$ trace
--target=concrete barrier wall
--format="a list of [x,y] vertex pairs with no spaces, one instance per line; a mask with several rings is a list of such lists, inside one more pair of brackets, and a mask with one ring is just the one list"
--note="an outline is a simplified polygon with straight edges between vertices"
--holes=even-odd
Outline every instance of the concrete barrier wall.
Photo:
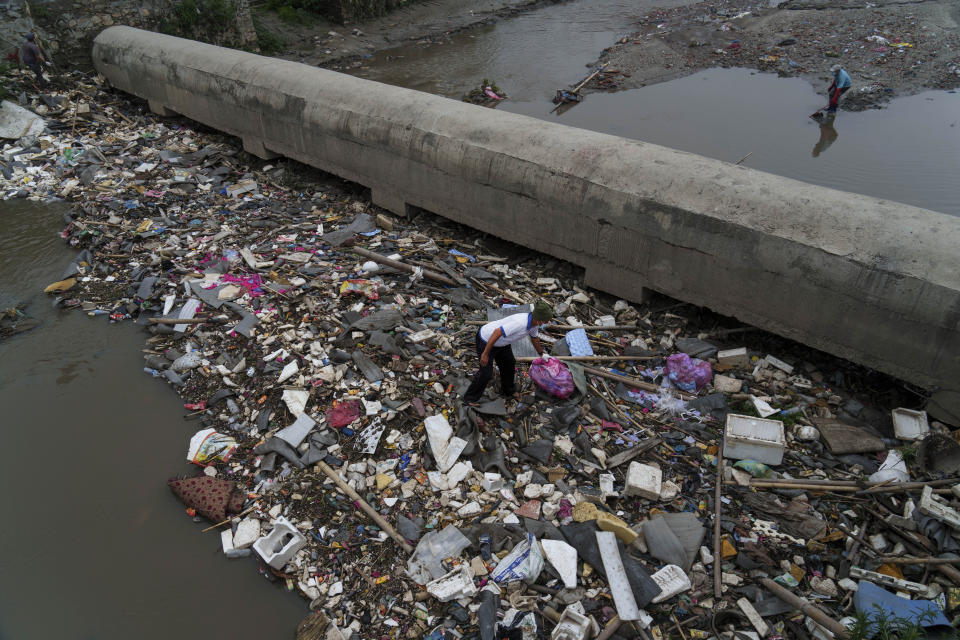
[[289,62],[123,27],[110,27],[97,36],[93,49],[94,66],[117,88],[147,99],[156,112],[172,111],[242,138],[246,149],[261,156],[283,155],[370,187],[374,202],[402,215],[410,204],[584,267],[588,286],[639,301],[646,287],[699,305],[931,389],[941,388],[940,402],[960,414],[960,218],[865,196],[841,192],[646,143],[541,121]]

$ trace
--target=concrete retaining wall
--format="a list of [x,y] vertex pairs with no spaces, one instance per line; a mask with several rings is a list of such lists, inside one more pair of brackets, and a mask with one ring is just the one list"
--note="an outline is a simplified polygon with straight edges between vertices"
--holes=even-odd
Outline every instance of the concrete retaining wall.
[[940,402],[960,414],[960,218],[865,196],[841,192],[646,143],[563,126],[284,61],[122,27],[109,27],[95,39],[93,64],[116,87],[149,100],[154,110],[175,112],[242,138],[246,149],[261,156],[284,155],[370,187],[375,203],[402,214],[410,204],[584,267],[588,285],[628,299],[640,300],[646,287],[697,304],[931,389],[941,387]]

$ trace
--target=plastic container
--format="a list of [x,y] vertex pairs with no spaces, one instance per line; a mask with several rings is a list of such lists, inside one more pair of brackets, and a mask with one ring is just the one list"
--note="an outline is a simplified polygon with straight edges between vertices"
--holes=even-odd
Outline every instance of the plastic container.
[[779,465],[782,461],[786,445],[785,433],[782,421],[758,418],[744,415],[729,414],[726,421],[723,454],[725,458],[754,460],[770,465]]
[[901,440],[918,440],[923,438],[929,431],[929,427],[927,415],[926,411],[918,411],[901,408],[891,410],[891,414],[894,426],[895,436]]

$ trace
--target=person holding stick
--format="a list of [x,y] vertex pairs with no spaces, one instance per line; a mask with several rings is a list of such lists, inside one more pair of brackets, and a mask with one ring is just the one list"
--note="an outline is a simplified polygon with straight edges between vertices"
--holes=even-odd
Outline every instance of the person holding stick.
[[47,62],[36,42],[36,34],[32,32],[27,34],[26,38],[21,50],[23,63],[35,73],[39,85],[42,89],[47,86],[47,82],[44,77],[42,65]]

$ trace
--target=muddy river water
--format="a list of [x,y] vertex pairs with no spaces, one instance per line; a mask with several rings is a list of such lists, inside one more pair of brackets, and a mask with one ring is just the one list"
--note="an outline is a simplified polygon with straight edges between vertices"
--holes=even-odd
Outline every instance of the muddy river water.
[[[54,310],[42,287],[59,279],[71,256],[57,235],[64,206],[0,201],[0,309],[24,301],[41,327],[0,343],[0,406],[3,410],[5,514],[0,523],[0,638],[288,638],[307,608],[298,597],[267,585],[251,561],[225,560],[215,533],[202,534],[164,484],[167,477],[189,471],[183,455],[193,430],[172,390],[142,373],[143,332],[127,323],[112,327],[105,319]],[[495,80],[511,97],[501,109],[734,161],[748,154],[747,166],[845,190],[860,192],[960,215],[960,95],[937,91],[895,100],[885,110],[839,114],[831,131],[806,118],[822,101],[807,82],[738,70],[716,69],[634,91],[594,95],[561,114],[550,114],[552,93],[584,76],[601,49],[630,28],[631,19],[653,4],[623,0],[582,0],[549,7],[493,26],[454,35],[441,45],[412,45],[371,57],[357,75],[457,98],[485,77]]]
[[308,609],[301,599],[267,583],[251,560],[226,560],[215,532],[201,534],[206,523],[194,523],[164,483],[169,476],[193,472],[184,458],[189,437],[197,430],[196,423],[184,422],[185,411],[172,390],[142,372],[145,333],[130,324],[110,325],[104,317],[90,318],[80,311],[56,311],[42,291],[48,283],[59,280],[72,255],[61,239],[63,205],[44,205],[23,201],[0,201],[0,308],[27,301],[29,314],[43,321],[38,328],[0,343],[0,402],[4,457],[0,472],[4,493],[4,514],[0,520],[0,640],[63,638],[83,640],[198,638],[289,638]]

